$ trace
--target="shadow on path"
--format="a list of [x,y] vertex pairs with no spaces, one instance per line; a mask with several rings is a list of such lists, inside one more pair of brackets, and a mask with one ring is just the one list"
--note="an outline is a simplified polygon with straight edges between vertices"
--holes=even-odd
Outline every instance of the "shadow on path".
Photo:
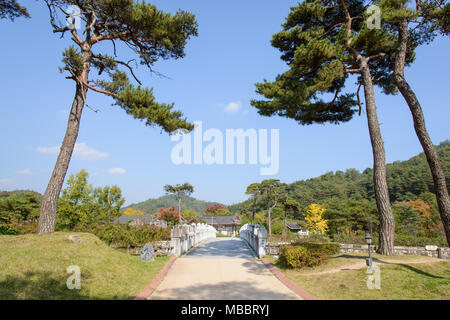
[[169,296],[173,299],[188,300],[281,300],[292,299],[292,296],[274,291],[259,288],[248,282],[242,281],[232,281],[228,282],[222,282],[215,284],[200,284],[187,287],[189,288],[181,287],[163,290],[158,293],[166,297]]

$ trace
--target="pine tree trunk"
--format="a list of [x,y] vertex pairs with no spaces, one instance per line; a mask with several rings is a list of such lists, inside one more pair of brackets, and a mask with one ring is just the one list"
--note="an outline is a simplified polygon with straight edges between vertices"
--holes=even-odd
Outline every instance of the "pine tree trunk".
[[380,221],[379,244],[377,252],[384,255],[394,255],[394,246],[395,224],[390,202],[386,176],[385,155],[384,143],[382,137],[377,116],[373,85],[371,74],[366,58],[359,56],[358,60],[364,87],[367,117],[370,137],[372,146],[373,156],[373,173],[375,196],[377,206],[380,217]]
[[182,223],[181,212],[181,197],[179,194],[178,199],[178,209],[179,221],[180,225]]
[[64,139],[50,180],[45,192],[41,204],[37,234],[53,233],[55,229],[56,225],[57,205],[59,197],[61,191],[78,135],[81,117],[85,102],[87,89],[86,87],[80,84],[80,80],[87,82],[90,68],[90,64],[89,60],[92,53],[90,47],[85,46],[82,51],[82,55],[84,62],[83,72],[79,76],[76,86],[76,90],[70,114]]
[[268,233],[270,237],[272,233],[271,232],[271,215],[272,207],[269,206],[268,209]]
[[40,209],[40,214],[38,228],[38,233],[41,234],[54,232],[56,224],[56,216],[57,204],[61,190],[69,165],[70,161],[78,135],[81,116],[85,101],[86,90],[77,84],[76,91],[68,122],[66,132],[55,167],[48,185],[43,197]]
[[406,56],[408,37],[407,27],[409,22],[405,19],[398,25],[399,39],[398,37],[399,45],[396,57],[394,79],[399,90],[409,106],[413,119],[415,131],[424,151],[428,163],[430,168],[433,180],[436,197],[441,219],[443,223],[448,245],[450,246],[450,201],[446,184],[446,178],[439,160],[438,154],[426,130],[425,121],[421,106],[415,94],[404,77],[404,69]]

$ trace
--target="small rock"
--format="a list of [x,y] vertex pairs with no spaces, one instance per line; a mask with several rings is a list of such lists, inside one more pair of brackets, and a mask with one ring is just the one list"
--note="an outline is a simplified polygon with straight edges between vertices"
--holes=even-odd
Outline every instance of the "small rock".
[[68,238],[68,240],[74,242],[74,243],[78,243],[82,242],[82,240],[79,236],[75,235],[69,235]]
[[140,259],[142,260],[149,261],[153,261],[154,259],[154,248],[152,244],[148,243],[143,247],[143,248],[140,255]]

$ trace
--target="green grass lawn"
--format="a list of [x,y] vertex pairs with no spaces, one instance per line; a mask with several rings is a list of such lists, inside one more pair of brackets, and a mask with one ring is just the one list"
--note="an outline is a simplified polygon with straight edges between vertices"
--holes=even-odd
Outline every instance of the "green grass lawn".
[[[386,257],[375,255],[375,258],[379,261],[389,262],[389,264],[380,264],[381,274],[381,289],[368,290],[366,283],[367,276],[365,266],[354,270],[346,267],[353,266],[357,268],[358,263],[364,264],[365,256],[360,254],[346,254],[332,257],[328,263],[319,267],[300,270],[293,270],[285,269],[273,258],[268,259],[277,267],[292,281],[304,290],[322,299],[369,300],[384,299],[388,300],[397,299],[450,299],[450,261],[438,260],[434,258],[411,256],[404,256]],[[422,263],[411,263],[418,260]]]
[[[0,299],[133,299],[155,277],[170,257],[157,258],[152,262],[141,261],[138,257],[125,254],[109,247],[94,235],[86,233],[55,233],[47,235],[0,236]],[[66,285],[67,278],[71,275],[65,272],[70,265],[79,265],[81,272],[81,290],[69,290]],[[66,238],[70,234],[75,234],[82,238],[82,243],[73,243]]]

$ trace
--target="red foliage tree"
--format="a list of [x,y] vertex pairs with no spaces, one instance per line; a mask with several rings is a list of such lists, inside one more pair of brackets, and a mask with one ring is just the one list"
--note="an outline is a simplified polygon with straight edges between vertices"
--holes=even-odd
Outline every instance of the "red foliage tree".
[[215,205],[210,205],[206,207],[205,212],[205,214],[210,215],[215,215],[217,211],[217,210],[221,209],[225,209],[224,206],[223,206],[219,204],[213,204]]
[[161,208],[157,213],[157,219],[160,220],[165,220],[170,228],[178,223],[178,211],[174,208],[176,207],[171,207],[167,209],[165,208]]

